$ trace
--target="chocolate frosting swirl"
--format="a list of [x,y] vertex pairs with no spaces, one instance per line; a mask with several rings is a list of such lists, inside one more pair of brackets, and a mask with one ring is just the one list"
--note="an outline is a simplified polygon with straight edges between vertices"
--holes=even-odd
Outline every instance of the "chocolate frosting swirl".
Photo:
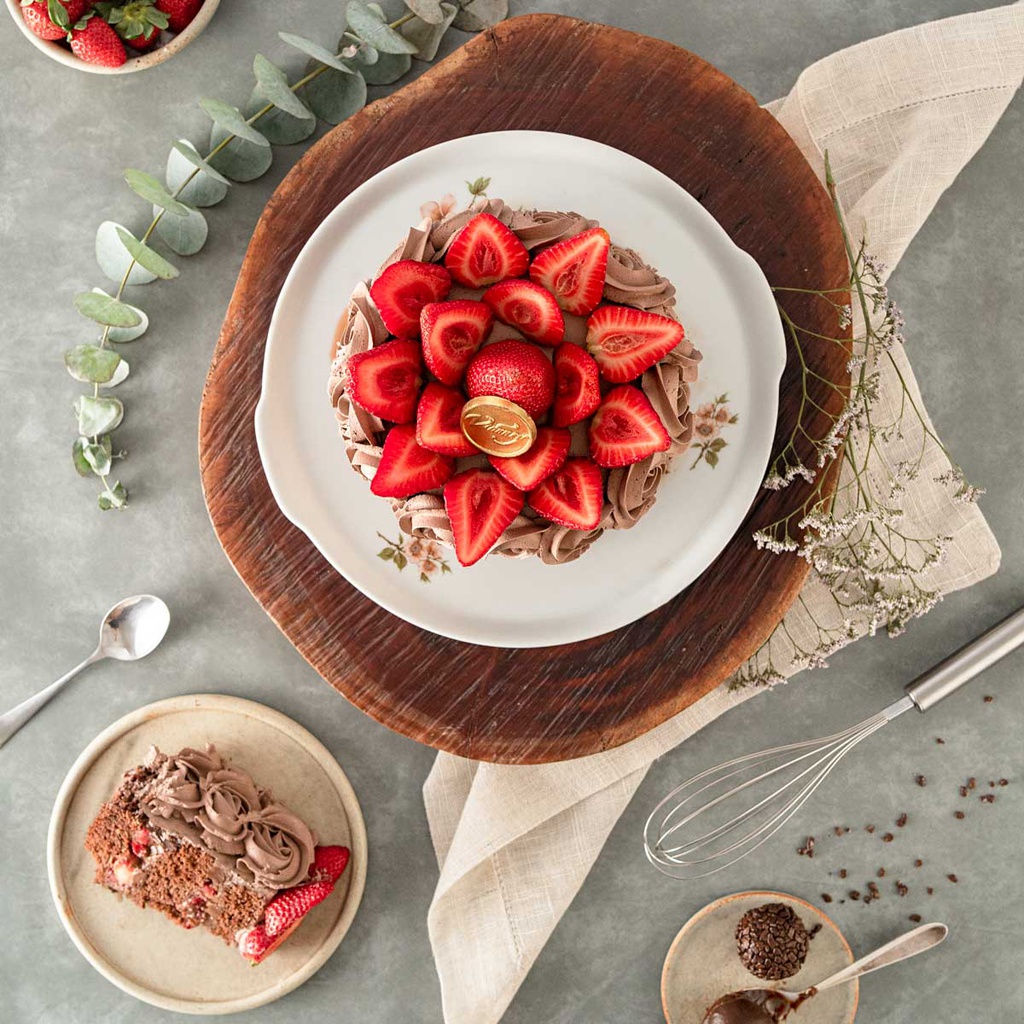
[[224,869],[250,875],[254,882],[269,889],[289,888],[305,880],[314,855],[315,835],[299,817],[272,798],[270,792],[259,787],[247,772],[227,765],[212,745],[202,752],[188,747],[172,757],[155,752],[149,761],[158,767],[157,777],[140,799],[140,807],[154,824],[209,850]]
[[[639,463],[607,473],[606,501],[598,529],[583,532],[556,525],[527,509],[505,530],[492,552],[507,557],[537,556],[548,565],[571,561],[583,554],[608,529],[628,529],[637,523],[653,506],[658,488],[674,457],[686,451],[692,441],[693,425],[690,410],[690,385],[697,380],[701,354],[687,338],[642,376],[640,384],[670,436],[672,447]],[[371,479],[382,455],[384,424],[351,402],[345,391],[345,363],[348,356],[382,343],[389,335],[371,301],[367,282],[358,284],[339,322],[336,351],[327,388],[352,467]],[[479,198],[466,210],[450,213],[439,221],[424,219],[387,258],[378,271],[401,259],[440,260],[458,231],[477,213],[488,212],[510,227],[529,250],[555,243],[598,225],[575,212],[514,210],[499,199]],[[603,298],[674,318],[675,287],[632,250],[611,245]],[[391,502],[402,533],[453,546],[453,533],[439,490]],[[566,340],[583,345],[586,334],[586,318],[565,314]],[[572,454],[586,454],[585,425],[574,426]],[[483,290],[454,287],[451,298],[479,298]],[[522,335],[498,323],[489,340]],[[487,463],[482,457],[457,460],[457,471]]]

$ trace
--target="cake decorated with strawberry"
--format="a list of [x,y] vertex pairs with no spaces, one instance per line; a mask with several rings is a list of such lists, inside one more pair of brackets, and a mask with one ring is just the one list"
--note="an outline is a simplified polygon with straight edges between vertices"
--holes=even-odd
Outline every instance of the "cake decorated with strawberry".
[[211,744],[203,750],[187,748],[169,756],[152,747],[142,763],[126,772],[118,789],[101,807],[86,834],[85,847],[97,862],[95,881],[144,908],[156,909],[185,929],[204,927],[235,948],[253,964],[261,962],[295,931],[308,912],[329,897],[350,861],[347,847],[319,844],[312,830],[243,769],[228,762]]
[[328,387],[350,465],[368,480],[371,493],[390,503],[403,534],[452,546],[461,565],[473,565],[486,555],[537,557],[551,565],[581,556],[607,530],[632,528],[651,508],[666,470],[691,444],[690,386],[697,380],[701,354],[687,337],[675,310],[675,287],[633,251],[619,246],[599,223],[574,213],[515,210],[499,199],[479,197],[465,210],[421,221],[370,279],[357,285],[339,322]]

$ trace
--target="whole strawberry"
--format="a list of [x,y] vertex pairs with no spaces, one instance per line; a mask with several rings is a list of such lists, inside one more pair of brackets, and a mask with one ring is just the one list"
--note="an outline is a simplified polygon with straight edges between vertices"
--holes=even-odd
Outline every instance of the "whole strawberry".
[[156,0],[156,7],[168,16],[168,28],[174,32],[182,32],[194,18],[203,4],[203,0]]
[[[130,0],[121,6],[97,5],[97,9],[104,13],[107,21],[112,26],[123,41],[137,51],[143,52],[152,48],[158,43],[160,31],[169,26],[169,16],[158,8],[153,0]],[[109,6],[109,11],[104,11],[104,6]]]
[[87,15],[85,20],[80,21],[72,28],[70,43],[72,51],[82,61],[104,67],[119,67],[125,63],[127,56],[124,45],[114,29],[100,17]]
[[66,38],[72,25],[82,17],[88,8],[88,0],[21,0],[22,15],[26,24],[32,32],[41,38],[53,41]]

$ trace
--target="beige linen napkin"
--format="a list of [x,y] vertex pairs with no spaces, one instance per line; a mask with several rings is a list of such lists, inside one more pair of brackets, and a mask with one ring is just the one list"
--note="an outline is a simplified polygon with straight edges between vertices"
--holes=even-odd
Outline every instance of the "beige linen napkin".
[[[496,766],[440,753],[424,787],[424,800],[441,874],[427,920],[448,1024],[493,1024],[498,1021],[581,884],[652,761],[758,690],[748,688],[731,692],[724,686],[643,737],[611,751],[570,762],[538,766]],[[939,197],[991,132],[1024,76],[1024,7],[1009,6],[904,30],[840,51],[804,71],[789,96],[768,106],[820,173],[826,147],[851,232],[868,236],[872,253],[894,267]],[[996,571],[1000,551],[977,506],[953,503],[949,489],[932,480],[944,467],[933,443],[921,472],[904,495],[905,522],[931,536],[941,533],[952,538],[946,559],[928,571],[926,584],[943,594],[968,586]],[[822,613],[832,604],[820,581],[811,580],[801,596]],[[894,467],[920,435],[886,447],[884,456]],[[894,369],[882,377],[881,402],[894,401],[898,394]],[[922,401],[902,348],[895,355],[916,402]],[[810,626],[796,613],[786,620],[800,638]],[[781,664],[775,655],[775,666],[787,677],[802,666],[794,660]]]

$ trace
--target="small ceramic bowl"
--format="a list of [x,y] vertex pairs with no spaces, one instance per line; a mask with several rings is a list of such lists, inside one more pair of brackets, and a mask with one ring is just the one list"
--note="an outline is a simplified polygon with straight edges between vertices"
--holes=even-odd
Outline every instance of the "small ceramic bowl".
[[122,66],[114,68],[95,65],[82,61],[60,43],[45,40],[35,35],[27,26],[21,13],[19,0],[5,0],[7,8],[21,31],[34,46],[49,57],[66,66],[91,73],[109,75],[123,74],[142,70],[160,64],[183,50],[203,31],[213,16],[221,0],[206,0],[192,22],[181,32],[170,38],[168,42],[151,51],[129,58]]

